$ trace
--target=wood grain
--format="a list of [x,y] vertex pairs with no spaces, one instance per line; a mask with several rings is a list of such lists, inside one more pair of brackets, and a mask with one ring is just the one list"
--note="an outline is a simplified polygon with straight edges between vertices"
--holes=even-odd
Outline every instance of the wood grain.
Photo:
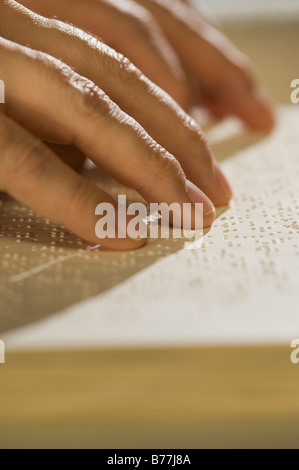
[[31,447],[161,448],[270,447],[299,447],[299,366],[290,362],[290,348],[279,347],[231,348],[170,349],[130,349],[86,351],[10,354],[5,365],[0,369],[1,391],[1,403],[0,448]]

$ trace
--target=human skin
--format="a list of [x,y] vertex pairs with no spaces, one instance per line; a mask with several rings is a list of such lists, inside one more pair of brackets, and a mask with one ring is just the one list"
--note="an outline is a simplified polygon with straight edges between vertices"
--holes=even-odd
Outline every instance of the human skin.
[[[227,205],[232,195],[228,182],[211,154],[198,124],[187,115],[173,99],[144,76],[129,60],[94,37],[70,25],[41,17],[13,1],[0,1],[0,76],[6,86],[6,103],[0,106],[0,188],[41,214],[63,225],[92,243],[100,242],[95,235],[95,207],[102,202],[114,202],[108,194],[82,177],[60,159],[54,151],[64,146],[73,146],[122,183],[137,190],[147,202],[203,203],[204,227],[210,226],[215,217],[214,205]],[[118,239],[102,239],[102,246],[118,250],[138,248],[144,244],[144,240]],[[194,221],[194,206],[192,216]]]
[[125,55],[153,81],[168,92],[186,110],[195,105],[205,106],[217,119],[230,115],[237,116],[249,127],[264,131],[272,130],[274,123],[273,111],[253,74],[249,59],[243,54],[209,21],[187,0],[21,0],[23,4],[44,15],[51,17],[55,15],[60,19],[71,23],[101,37],[108,44]]

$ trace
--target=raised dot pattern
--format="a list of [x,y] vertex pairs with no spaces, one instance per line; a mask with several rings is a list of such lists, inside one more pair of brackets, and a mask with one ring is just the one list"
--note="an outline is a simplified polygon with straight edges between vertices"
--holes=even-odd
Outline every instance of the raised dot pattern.
[[[90,249],[90,245],[65,229],[45,219],[2,193],[0,199],[0,333],[39,320],[96,295],[100,296],[126,281],[126,290],[116,291],[105,311],[100,313],[104,322],[124,321],[123,310],[130,312],[133,323],[142,313],[141,301],[150,301],[155,296],[156,305],[174,297],[184,306],[184,299],[189,296],[197,316],[205,315],[218,305],[230,305],[245,302],[251,291],[266,285],[274,292],[295,292],[299,286],[299,199],[298,195],[299,167],[299,116],[296,107],[289,107],[281,111],[279,127],[274,134],[225,161],[223,166],[234,187],[235,196],[229,209],[220,212],[213,228],[205,233],[202,248],[195,250],[184,250],[184,240],[153,240],[144,248],[135,252],[117,253]],[[93,169],[88,175],[113,195],[125,190]],[[137,198],[135,192],[127,190],[129,201]],[[23,278],[17,276],[32,270],[33,274]],[[34,271],[38,266],[46,266],[41,271]]]

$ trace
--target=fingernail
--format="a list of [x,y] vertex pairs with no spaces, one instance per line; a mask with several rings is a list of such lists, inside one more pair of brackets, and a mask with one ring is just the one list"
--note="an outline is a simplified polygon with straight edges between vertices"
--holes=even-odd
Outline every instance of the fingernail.
[[233,195],[233,191],[224,174],[218,165],[216,165],[215,168],[215,174],[219,185],[227,201],[228,202],[229,202]]
[[204,217],[208,217],[212,215],[215,215],[215,208],[211,200],[195,185],[190,181],[188,179],[186,182],[188,195],[190,199],[193,204],[200,203],[204,204],[203,205],[203,211]]

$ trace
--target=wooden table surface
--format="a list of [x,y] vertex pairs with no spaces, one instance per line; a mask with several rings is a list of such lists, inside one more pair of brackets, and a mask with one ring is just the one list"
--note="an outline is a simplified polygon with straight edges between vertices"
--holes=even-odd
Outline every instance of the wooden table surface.
[[0,367],[1,392],[0,411],[1,416],[0,433],[0,448],[31,447],[162,448],[299,447],[299,365],[292,364],[290,360],[291,349],[284,347],[264,347],[230,348],[172,349],[115,349],[65,352],[23,353],[10,354],[7,363]]

